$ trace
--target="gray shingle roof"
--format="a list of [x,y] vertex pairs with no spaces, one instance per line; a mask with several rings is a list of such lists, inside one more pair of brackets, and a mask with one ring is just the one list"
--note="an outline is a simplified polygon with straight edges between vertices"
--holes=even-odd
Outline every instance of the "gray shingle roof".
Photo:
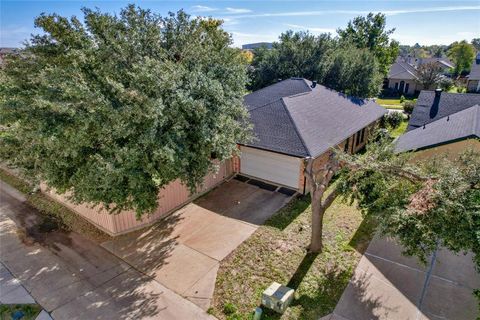
[[416,103],[406,131],[410,131],[439,119],[466,109],[475,105],[480,104],[480,94],[472,94],[466,93],[462,94],[458,93],[449,93],[443,92],[436,98],[434,91],[421,91]]
[[262,89],[246,96],[244,102],[249,110],[257,140],[249,144],[250,146],[301,157],[310,156],[314,157],[318,156],[384,115],[387,111],[372,100],[360,99],[347,96],[320,85],[312,89],[311,82],[304,79],[292,78]]
[[409,75],[409,79],[414,80],[418,79],[418,73],[416,69],[411,65],[406,62],[400,61],[396,61],[391,66],[387,77],[390,79],[390,78],[394,78],[398,75],[401,74],[406,73]]
[[403,152],[413,150],[423,149],[470,137],[480,137],[480,106],[476,105],[448,116],[437,120],[419,128],[410,131],[401,136],[396,140],[395,147],[396,152]]
[[470,73],[468,77],[469,80],[480,80],[480,53],[478,53],[477,56],[472,65]]

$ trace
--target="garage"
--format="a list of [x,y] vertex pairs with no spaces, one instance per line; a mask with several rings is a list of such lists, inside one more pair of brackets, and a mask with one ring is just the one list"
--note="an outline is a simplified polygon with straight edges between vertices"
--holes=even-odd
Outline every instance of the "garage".
[[292,188],[297,189],[299,184],[300,158],[285,155],[253,148],[242,146],[241,151],[240,172],[246,175],[259,178],[265,180],[278,184],[287,186]]

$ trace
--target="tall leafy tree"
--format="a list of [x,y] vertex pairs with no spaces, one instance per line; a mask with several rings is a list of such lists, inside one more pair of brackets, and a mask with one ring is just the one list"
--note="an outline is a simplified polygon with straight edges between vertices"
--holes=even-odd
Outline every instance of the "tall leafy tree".
[[[191,18],[183,11],[163,17],[129,4],[118,16],[83,8],[84,22],[74,17],[69,19],[56,14],[42,15],[35,20],[35,25],[43,29],[44,34],[34,36],[21,55],[10,57],[2,73],[0,93],[0,119],[4,131],[0,138],[2,154],[24,168],[29,168],[33,174],[61,193],[70,192],[74,201],[104,205],[113,211],[132,209],[139,215],[153,211],[157,206],[157,196],[160,189],[178,178],[193,191],[208,173],[216,168],[212,159],[226,160],[237,150],[236,143],[248,138],[249,130],[245,122],[247,114],[242,102],[246,80],[246,63],[239,50],[230,47],[231,38],[221,27],[221,22],[213,19]],[[15,152],[6,152],[14,146]]]
[[334,43],[329,34],[323,34],[315,36],[307,32],[294,32],[290,30],[280,35],[279,41],[274,43],[272,49],[262,48],[255,50],[252,66],[250,89],[255,90],[269,85],[279,80],[294,77],[303,77],[313,80],[317,80],[321,78],[323,73],[322,66],[322,62],[326,57]]
[[375,55],[379,64],[379,69],[382,74],[386,76],[391,65],[397,57],[399,52],[399,44],[397,41],[390,39],[391,34],[396,30],[394,29],[386,30],[386,16],[381,13],[370,13],[366,16],[359,16],[350,21],[345,29],[338,29],[337,32],[341,40],[342,41],[351,43],[360,49],[365,48],[371,50]]
[[418,82],[422,85],[425,90],[429,90],[433,89],[439,83],[442,78],[442,73],[443,69],[438,63],[434,62],[425,63],[420,65],[417,69],[418,77]]
[[480,52],[480,38],[475,38],[471,40],[471,44],[474,46],[476,51],[479,52]]
[[468,43],[468,42],[464,40],[460,42],[455,42],[451,44],[449,49],[447,53],[450,59],[454,62],[455,66],[454,72],[458,75],[462,73],[469,72],[475,56],[475,49],[473,45]]

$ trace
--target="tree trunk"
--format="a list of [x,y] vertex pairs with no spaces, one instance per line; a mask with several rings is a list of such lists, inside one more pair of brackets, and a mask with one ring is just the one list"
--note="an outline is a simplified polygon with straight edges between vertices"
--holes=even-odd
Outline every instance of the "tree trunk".
[[321,199],[316,193],[318,192],[311,192],[312,223],[312,227],[311,242],[309,248],[309,252],[321,252],[323,247],[323,240],[322,242],[323,234],[323,220],[325,209],[321,204]]

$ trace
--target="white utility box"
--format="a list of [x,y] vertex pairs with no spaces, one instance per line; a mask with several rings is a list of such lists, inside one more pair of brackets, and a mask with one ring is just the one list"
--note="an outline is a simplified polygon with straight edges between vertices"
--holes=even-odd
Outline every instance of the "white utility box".
[[294,290],[275,282],[274,282],[262,293],[262,305],[275,311],[279,313],[283,313],[293,300],[294,294]]

